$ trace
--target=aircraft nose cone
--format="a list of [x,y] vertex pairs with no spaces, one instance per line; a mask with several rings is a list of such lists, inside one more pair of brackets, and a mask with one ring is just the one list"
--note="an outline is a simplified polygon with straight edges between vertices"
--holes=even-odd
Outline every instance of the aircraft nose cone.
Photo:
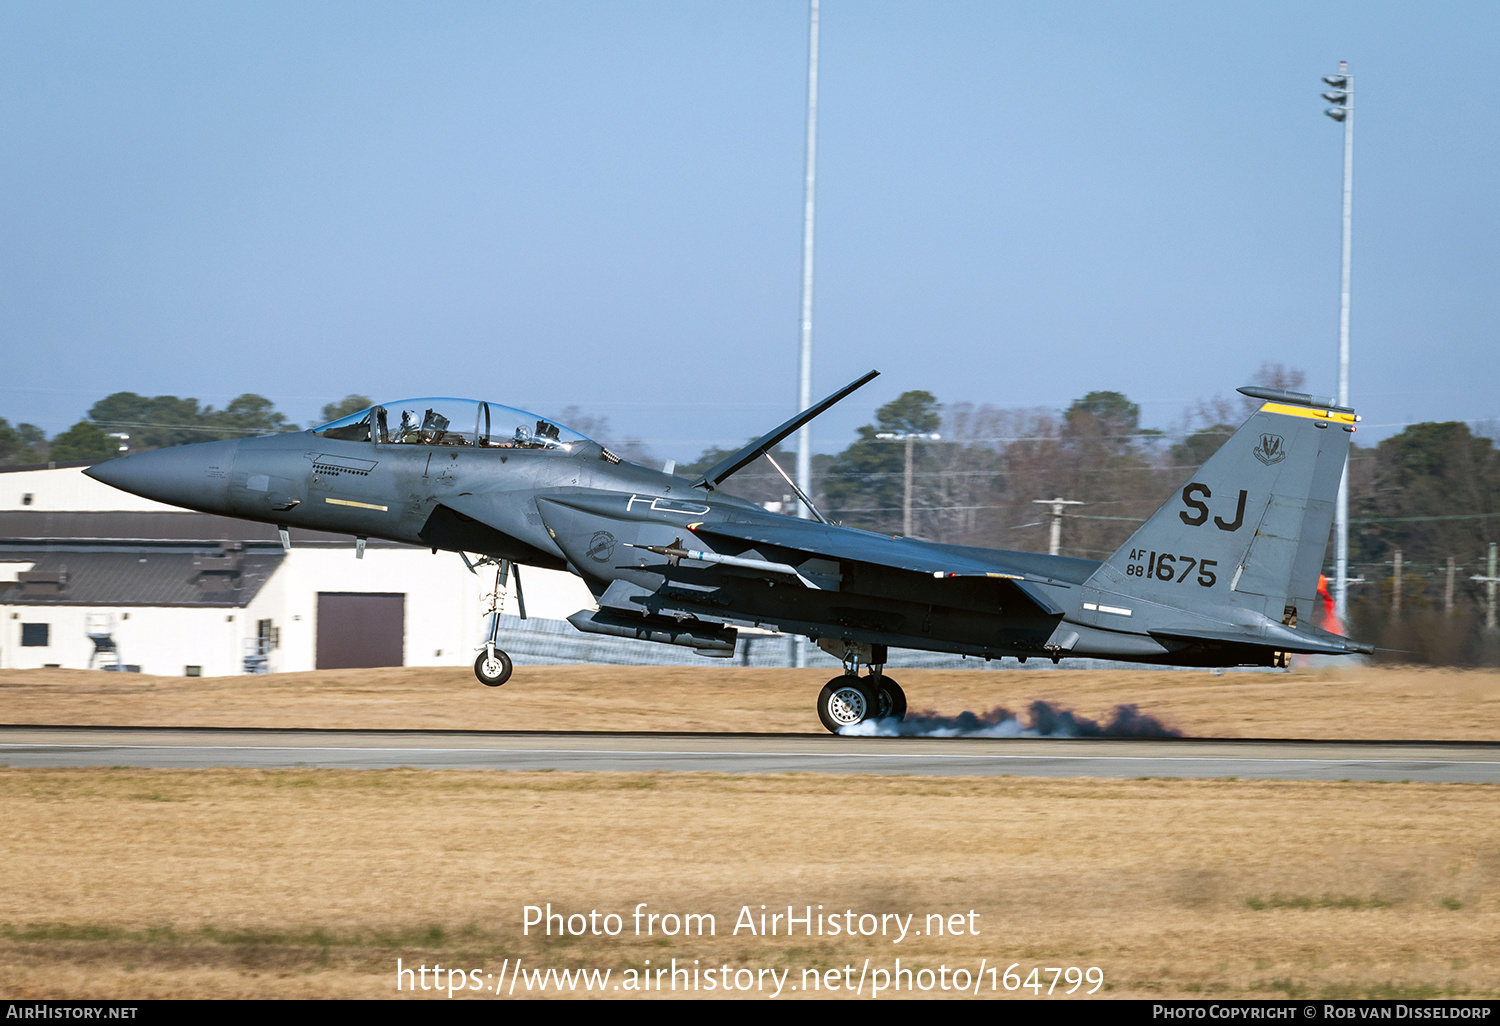
[[85,469],[84,474],[127,492],[164,503],[207,512],[216,512],[223,509],[238,439],[179,446],[135,454],[107,461]]

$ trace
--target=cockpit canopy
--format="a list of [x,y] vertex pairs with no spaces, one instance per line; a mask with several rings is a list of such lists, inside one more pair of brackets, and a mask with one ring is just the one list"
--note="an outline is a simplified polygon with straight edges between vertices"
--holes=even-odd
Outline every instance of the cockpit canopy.
[[571,450],[578,444],[589,441],[584,435],[531,413],[484,401],[450,398],[418,398],[373,406],[314,429],[314,434],[331,439],[412,445]]

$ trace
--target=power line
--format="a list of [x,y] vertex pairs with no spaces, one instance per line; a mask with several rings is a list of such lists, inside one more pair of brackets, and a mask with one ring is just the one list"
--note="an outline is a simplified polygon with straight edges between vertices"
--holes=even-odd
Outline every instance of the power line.
[[1350,523],[1384,523],[1407,522],[1442,521],[1480,519],[1486,519],[1500,517],[1500,512],[1491,513],[1442,515],[1424,516],[1369,518],[1353,518]]

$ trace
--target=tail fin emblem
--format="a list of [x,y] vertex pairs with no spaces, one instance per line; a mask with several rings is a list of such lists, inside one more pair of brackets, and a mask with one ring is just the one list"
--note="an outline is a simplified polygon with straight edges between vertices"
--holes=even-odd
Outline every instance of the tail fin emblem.
[[1286,456],[1283,436],[1271,434],[1262,434],[1261,439],[1261,444],[1253,451],[1256,458],[1266,465],[1271,465],[1281,462]]

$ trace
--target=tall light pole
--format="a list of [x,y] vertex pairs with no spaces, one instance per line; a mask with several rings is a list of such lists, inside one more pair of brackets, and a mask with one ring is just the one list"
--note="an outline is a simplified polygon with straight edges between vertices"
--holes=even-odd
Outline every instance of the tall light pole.
[[[812,321],[816,148],[817,79],[819,43],[819,0],[811,0],[805,159],[803,257],[800,334],[799,411],[812,405]],[[811,426],[805,425],[798,430],[797,480],[804,493],[811,495]],[[812,515],[804,504],[799,502],[799,517],[808,518]]]
[[[1354,99],[1353,77],[1348,73],[1347,62],[1340,61],[1339,73],[1322,78],[1332,90],[1321,95],[1333,105],[1324,111],[1326,115],[1344,125],[1343,211],[1338,406],[1349,407],[1349,355],[1351,250]],[[1335,613],[1341,625],[1348,623],[1348,519],[1349,475],[1347,458],[1339,486],[1336,506]]]
[[[812,309],[816,148],[817,79],[819,44],[819,0],[810,0],[810,16],[804,200],[803,262],[798,410],[804,410],[812,405]],[[811,425],[807,424],[799,428],[796,471],[798,485],[804,495],[811,495]],[[806,646],[802,636],[792,638],[792,662],[795,667],[806,667]],[[808,519],[813,514],[799,498],[798,517]]]
[[938,433],[906,432],[882,432],[875,435],[878,440],[901,441],[905,442],[903,521],[903,536],[908,537],[912,536],[913,449],[914,443],[919,440],[928,441],[940,441],[942,436]]

